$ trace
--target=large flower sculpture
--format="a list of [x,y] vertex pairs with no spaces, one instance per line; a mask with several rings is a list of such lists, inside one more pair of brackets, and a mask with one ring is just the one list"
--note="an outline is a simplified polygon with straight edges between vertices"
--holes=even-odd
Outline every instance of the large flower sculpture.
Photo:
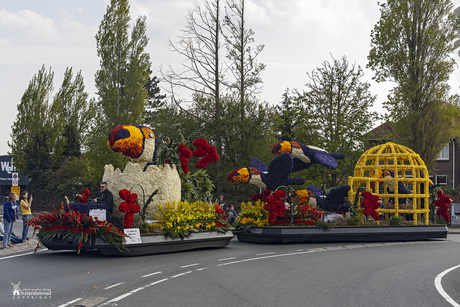
[[179,144],[178,150],[180,153],[179,159],[181,164],[182,171],[186,174],[189,173],[188,164],[188,159],[191,158],[192,154],[192,152],[188,147],[187,149],[186,144],[182,143]]
[[281,218],[284,217],[286,209],[285,203],[282,199],[286,196],[286,192],[283,190],[278,190],[265,198],[266,205],[265,203],[264,208],[265,209],[270,212],[269,213],[268,222],[269,220],[270,226],[274,224],[277,218]]
[[81,203],[85,203],[86,205],[89,196],[90,194],[89,189],[86,188],[86,189],[82,191],[80,196],[78,197],[78,201]]
[[194,157],[201,158],[196,164],[197,169],[198,168],[204,168],[208,166],[208,163],[216,162],[219,158],[217,154],[216,148],[208,144],[207,140],[203,138],[199,138],[195,140],[194,139],[193,145],[197,147],[199,147],[192,152],[192,153]]
[[369,215],[375,220],[380,220],[379,213],[375,210],[379,208],[380,208],[379,198],[378,195],[374,195],[370,192],[368,191],[364,191],[360,194],[364,199],[361,203],[361,207],[365,208],[363,212],[363,214],[367,216]]
[[449,205],[453,202],[453,198],[445,195],[444,191],[438,189],[437,193],[438,199],[434,202],[438,209],[436,213],[436,215],[440,215],[442,217],[447,221],[450,221],[450,216],[449,211],[450,213],[450,207]]
[[119,196],[126,202],[122,202],[118,208],[120,212],[124,212],[126,213],[124,217],[123,223],[123,227],[126,228],[131,228],[133,224],[134,219],[133,217],[134,213],[136,213],[140,212],[140,206],[136,203],[137,199],[137,194],[135,193],[130,193],[130,191],[126,189],[124,189],[119,191]]

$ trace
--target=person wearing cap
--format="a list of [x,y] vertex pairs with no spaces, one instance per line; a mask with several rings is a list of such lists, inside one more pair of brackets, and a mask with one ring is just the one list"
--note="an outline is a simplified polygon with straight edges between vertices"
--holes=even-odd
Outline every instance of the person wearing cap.
[[12,246],[10,242],[13,230],[13,225],[15,221],[19,218],[18,213],[17,203],[16,202],[17,196],[15,192],[10,192],[7,200],[4,204],[4,227],[3,248],[11,248]]

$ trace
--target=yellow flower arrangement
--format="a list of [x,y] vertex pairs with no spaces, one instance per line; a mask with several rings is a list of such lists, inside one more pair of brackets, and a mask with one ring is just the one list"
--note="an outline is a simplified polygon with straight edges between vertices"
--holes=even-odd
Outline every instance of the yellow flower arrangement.
[[184,237],[190,235],[191,233],[206,230],[226,231],[225,221],[219,221],[215,212],[215,208],[208,203],[202,202],[196,202],[190,203],[181,201],[176,204],[175,202],[168,202],[164,205],[158,205],[158,212],[153,217],[160,222],[159,223],[166,234],[173,238],[180,236]]
[[269,225],[268,218],[269,212],[264,209],[264,204],[260,201],[258,201],[253,204],[250,202],[246,203],[242,203],[241,206],[242,210],[240,214],[236,224],[243,227],[252,226],[261,227]]

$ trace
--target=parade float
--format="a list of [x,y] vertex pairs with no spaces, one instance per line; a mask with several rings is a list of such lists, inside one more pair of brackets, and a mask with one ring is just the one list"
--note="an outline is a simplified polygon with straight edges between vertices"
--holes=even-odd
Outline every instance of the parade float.
[[[179,166],[182,175],[189,173],[188,166],[189,160],[193,157],[198,159],[196,166],[199,170],[219,159],[215,148],[202,138],[195,139],[192,144],[197,148],[191,151],[181,136],[182,142],[170,142],[163,146],[163,152],[158,152],[157,141],[151,129],[144,126],[119,125],[109,133],[108,147],[115,152],[120,152],[130,158],[124,170],[114,169],[112,165],[106,165],[103,179],[107,184],[107,189],[113,193],[114,208],[113,218],[108,214],[106,204],[88,203],[89,190],[82,191],[78,203],[68,203],[53,211],[41,213],[30,220],[29,225],[33,226],[39,240],[37,249],[41,244],[52,250],[83,250],[96,249],[106,255],[115,255],[134,256],[181,251],[202,248],[219,248],[228,245],[234,235],[228,230],[225,213],[220,207],[212,205],[207,201],[196,200],[189,202],[181,200],[181,177],[175,165]],[[123,226],[113,224],[106,219],[121,220]],[[158,165],[157,158],[161,161]]]
[[[304,178],[292,177],[292,173],[305,169],[314,164],[333,169],[337,168],[337,159],[345,158],[344,154],[328,152],[317,147],[305,145],[299,142],[280,142],[272,148],[272,153],[276,156],[268,166],[257,158],[253,159],[249,167],[235,170],[228,177],[228,182],[247,182],[265,190],[261,193],[253,196],[254,203],[242,203],[242,210],[236,226],[238,241],[258,243],[344,242],[399,241],[423,240],[447,237],[447,225],[429,225],[429,188],[430,182],[427,169],[419,155],[406,147],[391,143],[376,146],[366,151],[361,157],[355,167],[354,176],[348,177],[348,184],[332,189],[326,194],[313,184],[309,185],[307,190],[296,190],[291,186],[305,183]],[[438,200],[434,201],[438,207],[437,214],[448,219],[449,204],[453,201],[438,190]],[[399,225],[403,217],[412,221],[410,225]],[[334,220],[346,221],[337,225]],[[382,216],[387,223],[379,223]]]

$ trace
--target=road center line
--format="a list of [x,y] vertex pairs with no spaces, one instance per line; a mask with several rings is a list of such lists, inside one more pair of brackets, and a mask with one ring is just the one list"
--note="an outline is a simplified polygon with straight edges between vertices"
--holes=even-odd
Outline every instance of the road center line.
[[64,304],[58,306],[58,307],[62,307],[69,306],[74,303],[78,301],[84,299],[82,298],[78,298],[76,299],[71,301]]
[[275,252],[268,252],[264,253],[256,254],[256,256],[260,256],[267,255],[275,254]]
[[120,285],[125,283],[126,282],[121,282],[107,287],[105,288],[103,289],[109,289]]
[[179,277],[190,273],[193,271],[189,271],[182,273],[181,273],[170,277],[173,278]]
[[[119,296],[111,300],[106,302],[99,306],[103,306],[111,304],[111,303],[119,301],[131,295],[148,287],[165,281],[169,279],[170,278],[167,278],[160,280],[151,283],[142,287],[140,287],[129,292]],[[59,307],[61,307],[60,305]]]
[[159,274],[163,273],[161,272],[163,271],[160,271],[156,272],[148,274],[141,276],[142,277],[147,277]]
[[457,266],[450,268],[444,271],[438,275],[435,279],[434,283],[437,290],[444,299],[453,306],[458,307],[460,307],[460,304],[459,304],[452,299],[444,290],[441,283],[442,277],[444,276],[451,271],[456,269],[459,268],[460,268],[460,265],[457,265]]
[[271,255],[258,257],[245,259],[240,260],[236,261],[219,264],[216,266],[223,266],[227,265],[234,264],[251,261],[265,259],[288,256],[306,254],[315,252],[317,251],[305,251],[303,252],[299,252],[283,254]]
[[188,267],[195,266],[199,265],[199,263],[195,263],[193,264],[192,264],[180,266],[180,268],[184,268]]
[[226,258],[218,259],[218,261],[225,261],[234,259],[237,257],[228,257],[230,258]]

